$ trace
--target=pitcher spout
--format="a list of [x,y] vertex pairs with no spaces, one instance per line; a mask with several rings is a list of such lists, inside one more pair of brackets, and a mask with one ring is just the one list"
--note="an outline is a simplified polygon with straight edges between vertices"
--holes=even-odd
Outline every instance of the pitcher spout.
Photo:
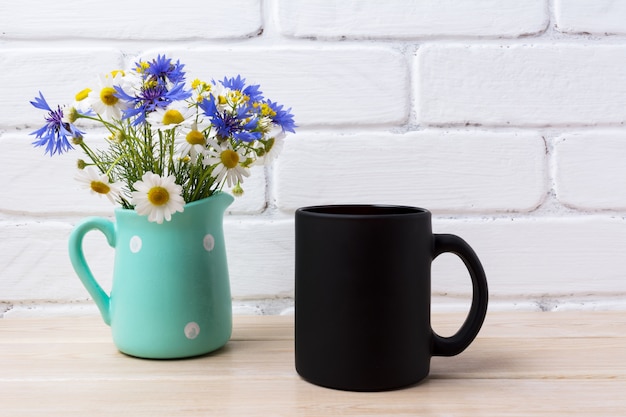
[[234,198],[231,194],[221,191],[219,191],[215,193],[209,198],[215,199],[216,202],[223,212],[234,202]]

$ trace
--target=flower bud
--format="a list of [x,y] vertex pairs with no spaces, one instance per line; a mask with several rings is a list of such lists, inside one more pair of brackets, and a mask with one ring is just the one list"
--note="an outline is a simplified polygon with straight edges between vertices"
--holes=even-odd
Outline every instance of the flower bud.
[[79,145],[83,143],[83,136],[81,135],[77,135],[72,137],[72,143],[75,145]]
[[238,182],[236,186],[232,189],[232,194],[236,197],[241,197],[244,193],[244,191],[239,182]]
[[75,123],[77,119],[78,119],[80,115],[75,107],[71,107],[67,110],[67,114],[66,117],[70,124],[71,123]]
[[119,130],[115,132],[111,134],[111,135],[108,139],[113,142],[118,143],[122,143],[125,139],[125,134],[123,131],[119,131]]

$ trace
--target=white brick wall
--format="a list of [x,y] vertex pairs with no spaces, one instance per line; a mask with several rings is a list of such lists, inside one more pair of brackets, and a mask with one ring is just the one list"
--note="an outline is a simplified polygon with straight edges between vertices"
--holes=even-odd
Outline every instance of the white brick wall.
[[[547,195],[546,148],[541,135],[535,132],[493,132],[483,131],[449,132],[437,130],[425,130],[403,134],[371,132],[348,135],[303,133],[287,143],[274,171],[276,204],[279,209],[289,212],[302,206],[329,203],[383,203],[422,206],[439,213],[461,213],[528,212],[539,206]],[[303,160],[311,169],[303,169]]]
[[312,2],[304,0],[280,0],[278,10],[281,32],[287,36],[338,39],[343,38],[366,39],[400,39],[427,38],[445,36],[482,37],[490,36],[511,37],[538,33],[545,29],[548,23],[548,4],[542,0],[527,0],[522,2],[513,0],[474,0],[470,2],[455,0],[430,0],[415,2],[408,2],[404,0],[389,0],[382,2],[365,2],[357,0],[346,0],[342,1],[326,0]]
[[602,35],[615,34],[626,34],[626,28],[623,23],[626,18],[626,3],[622,1],[608,0],[589,1],[587,0],[555,0],[555,23],[558,30],[567,33],[589,33]]
[[623,123],[626,119],[626,86],[623,67],[626,63],[626,48],[622,45],[593,45],[564,42],[545,44],[470,45],[446,44],[427,45],[418,51],[417,60],[416,88],[418,121],[423,124],[436,125],[457,125],[470,124],[496,126],[520,126],[590,125],[612,123]]
[[[129,65],[140,58],[165,53],[185,63],[190,77],[217,78],[238,73],[261,86],[266,95],[292,108],[299,126],[298,133],[289,137],[276,166],[257,170],[246,184],[246,195],[232,205],[225,222],[233,294],[237,312],[277,313],[290,308],[293,294],[293,211],[302,205],[330,203],[384,203],[422,206],[434,211],[434,231],[464,236],[482,258],[490,285],[493,308],[626,308],[626,116],[626,5],[611,0],[505,0],[389,2],[272,0],[190,1],[181,10],[162,0],[150,3],[77,1],[54,3],[26,0],[16,7],[10,2],[0,3],[0,148],[0,315],[41,314],[92,304],[69,265],[66,249],[68,235],[76,221],[88,215],[112,216],[110,203],[85,194],[72,179],[75,153],[51,158],[32,148],[30,133],[41,125],[41,113],[27,104],[41,89],[51,103],[65,103],[100,72]],[[470,290],[467,274],[457,258],[446,254],[433,263],[433,290],[438,308],[465,308]],[[96,276],[109,287],[113,253],[98,233],[88,236],[87,253]],[[100,132],[88,130],[93,141],[100,141]]]
[[65,0],[59,3],[43,2],[36,0],[20,0],[19,7],[9,2],[3,2],[0,6],[0,20],[3,36],[30,41],[37,39],[46,41],[54,39],[119,40],[137,40],[141,42],[207,39],[224,39],[256,36],[262,28],[261,7],[259,0],[230,0],[226,2],[218,0],[206,0],[189,2],[183,5],[162,0],[152,1],[148,4],[122,0],[112,0],[105,2],[94,0]]
[[566,206],[579,210],[626,210],[626,187],[621,187],[621,179],[626,177],[626,148],[624,144],[624,133],[619,131],[593,131],[566,133],[557,139],[554,150],[556,195],[559,201]]

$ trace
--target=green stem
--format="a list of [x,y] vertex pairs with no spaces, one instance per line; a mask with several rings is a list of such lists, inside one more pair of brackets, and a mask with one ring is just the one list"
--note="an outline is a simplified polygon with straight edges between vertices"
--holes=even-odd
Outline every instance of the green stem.
[[83,142],[82,141],[79,145],[84,152],[99,169],[101,172],[105,172],[105,168],[100,160],[92,150]]
[[[203,175],[200,178],[200,179],[196,185],[196,188],[194,192],[191,197],[191,201],[196,201],[198,198],[200,191],[200,190],[205,187],[201,187],[201,186],[207,179],[211,174],[213,170],[213,168],[204,171]],[[208,197],[209,193],[205,192],[203,196],[204,197]],[[209,186],[209,192],[210,190],[210,184]]]
[[105,175],[109,176],[110,172],[112,171],[115,166],[117,166],[118,162],[122,160],[123,158],[131,156],[132,155],[124,154],[120,154],[110,165],[108,169],[106,170]]
[[109,132],[113,134],[113,130],[117,130],[118,128],[117,126],[111,123],[106,121],[99,115],[96,117],[91,116],[82,114],[79,113],[77,117],[78,118],[80,118],[95,121],[100,123],[106,127]]

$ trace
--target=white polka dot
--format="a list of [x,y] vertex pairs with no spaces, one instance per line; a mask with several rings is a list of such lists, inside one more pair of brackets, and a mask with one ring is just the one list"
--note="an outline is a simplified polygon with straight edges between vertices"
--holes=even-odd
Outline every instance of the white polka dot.
[[203,243],[205,250],[209,251],[209,252],[213,250],[215,246],[215,241],[214,237],[210,234],[208,234],[204,236]]
[[198,324],[195,322],[190,322],[188,323],[187,323],[184,329],[185,336],[189,339],[194,339],[198,336],[200,332],[200,328]]
[[140,251],[142,246],[142,241],[140,237],[135,235],[130,240],[130,249],[132,253],[136,253]]

